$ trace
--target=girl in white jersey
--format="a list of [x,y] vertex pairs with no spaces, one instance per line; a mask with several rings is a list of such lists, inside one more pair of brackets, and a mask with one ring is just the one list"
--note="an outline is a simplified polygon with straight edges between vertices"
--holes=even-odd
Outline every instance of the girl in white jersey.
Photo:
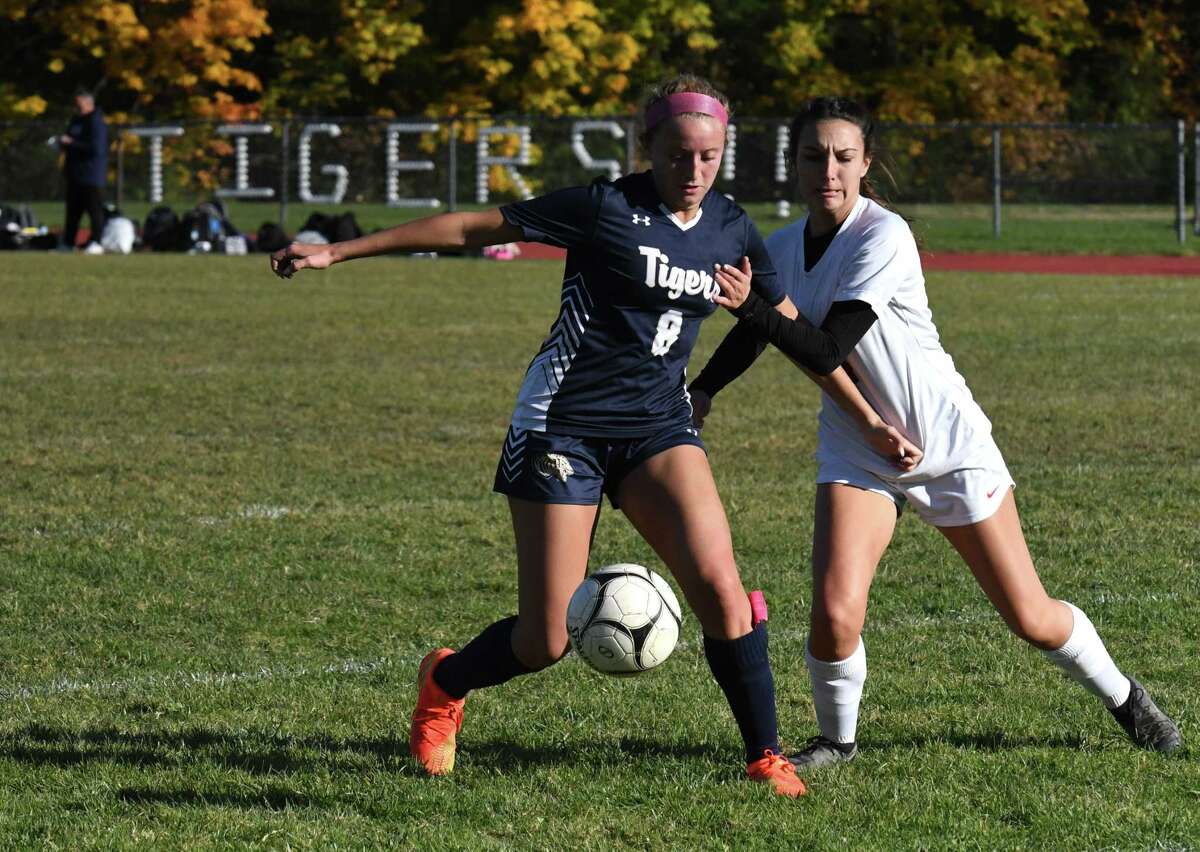
[[824,396],[819,419],[811,629],[806,655],[820,732],[793,761],[802,770],[848,761],[856,754],[856,724],[867,664],[861,636],[869,590],[879,560],[891,540],[899,511],[906,503],[950,540],[1012,632],[1037,648],[1102,701],[1138,746],[1169,753],[1180,746],[1179,730],[1137,683],[1117,669],[1087,616],[1076,607],[1046,595],[1027,549],[1013,496],[1014,483],[991,434],[991,425],[940,343],[927,300],[917,246],[905,220],[875,200],[867,176],[874,150],[874,124],[859,105],[842,98],[823,98],[810,102],[791,124],[792,157],[809,215],[767,239],[769,255],[801,319],[773,318],[747,286],[749,267],[722,277],[721,284],[740,321],[690,388],[699,423],[710,409],[712,396],[747,367],[768,340],[809,370],[821,374],[844,363],[875,410],[925,451],[922,461],[908,472],[897,471],[861,439],[841,411]]
[[[330,247],[295,244],[273,255],[272,267],[281,277],[351,259],[397,251],[458,249],[536,239],[568,248],[562,311],[524,386],[497,473],[496,489],[508,497],[516,542],[518,614],[491,624],[459,650],[435,649],[419,665],[417,702],[410,725],[410,751],[426,772],[437,776],[453,771],[466,694],[550,667],[569,650],[565,619],[568,599],[584,575],[603,493],[607,493],[672,571],[703,628],[705,657],[727,698],[744,740],[747,776],[793,798],[806,791],[791,764],[780,753],[765,623],[756,624],[734,560],[730,533],[701,442],[691,422],[682,373],[700,320],[726,303],[718,288],[651,286],[647,263],[671,264],[679,280],[701,281],[699,273],[752,254],[761,267],[754,286],[792,317],[797,312],[776,284],[764,246],[745,213],[712,189],[725,142],[728,100],[704,80],[685,75],[661,85],[647,103],[645,143],[653,166],[651,172],[567,190],[486,212],[436,215]],[[842,371],[820,379],[826,389],[859,413],[859,421],[883,452],[899,448],[898,469],[905,467],[907,451],[920,451],[880,421]],[[548,351],[558,372],[551,382],[542,361]],[[605,415],[629,413],[623,422],[605,422]]]

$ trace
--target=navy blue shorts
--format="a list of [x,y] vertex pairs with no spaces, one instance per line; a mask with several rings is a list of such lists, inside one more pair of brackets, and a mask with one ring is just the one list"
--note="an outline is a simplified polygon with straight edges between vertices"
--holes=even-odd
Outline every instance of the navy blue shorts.
[[537,503],[591,505],[599,504],[603,494],[607,494],[614,508],[618,508],[616,493],[624,477],[650,457],[676,446],[693,445],[707,451],[696,429],[690,426],[672,426],[648,437],[620,439],[563,436],[528,430],[520,430],[510,426],[502,451],[494,483],[495,492]]

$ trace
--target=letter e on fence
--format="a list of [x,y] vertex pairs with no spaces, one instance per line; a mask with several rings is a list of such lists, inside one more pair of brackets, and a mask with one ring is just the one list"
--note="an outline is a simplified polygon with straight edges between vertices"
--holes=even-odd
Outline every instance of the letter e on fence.
[[401,160],[399,154],[399,137],[401,133],[415,134],[439,132],[440,123],[393,123],[387,125],[386,142],[386,204],[390,207],[415,208],[436,208],[442,204],[438,198],[402,198],[399,194],[399,176],[401,172],[431,172],[436,169],[433,160]]

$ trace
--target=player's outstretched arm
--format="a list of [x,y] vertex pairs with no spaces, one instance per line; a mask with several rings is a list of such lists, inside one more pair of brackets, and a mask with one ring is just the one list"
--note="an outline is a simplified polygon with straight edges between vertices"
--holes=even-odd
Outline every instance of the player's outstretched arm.
[[[898,470],[906,472],[915,468],[923,456],[922,450],[885,422],[862,395],[838,359],[824,366],[829,368],[819,372],[802,363],[788,351],[792,347],[785,344],[782,349],[804,373],[826,393],[841,409],[849,414],[875,451],[891,461]],[[739,309],[751,298],[761,301],[760,310],[772,311],[761,298],[751,294],[751,271],[749,259],[744,257],[739,267],[725,265],[716,269],[715,278],[722,291],[714,301],[740,316]],[[788,322],[782,324],[802,326],[808,334],[795,334],[799,329],[782,329],[792,344],[813,336],[812,327],[789,299],[785,299],[773,309]],[[771,339],[777,346],[784,342],[772,335]],[[867,330],[869,323],[858,332],[856,340]]]
[[524,237],[520,229],[507,223],[498,209],[485,211],[446,213],[420,219],[347,241],[323,245],[293,243],[271,255],[271,268],[279,277],[289,278],[298,271],[305,269],[324,269],[334,264],[353,259],[397,252],[442,251],[480,247],[517,241]]

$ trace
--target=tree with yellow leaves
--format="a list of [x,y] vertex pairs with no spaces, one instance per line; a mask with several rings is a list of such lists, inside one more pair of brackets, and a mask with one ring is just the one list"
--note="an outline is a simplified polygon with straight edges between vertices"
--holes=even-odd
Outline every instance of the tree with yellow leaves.
[[1186,0],[724,0],[270,0],[0,0],[8,62],[0,66],[0,118],[41,114],[50,100],[65,105],[74,86],[106,83],[100,101],[109,114],[157,120],[186,117],[251,118],[261,115],[468,115],[530,113],[554,116],[633,114],[646,84],[680,70],[704,74],[729,93],[740,115],[787,115],[805,96],[840,91],[863,99],[883,119],[907,121],[1159,120],[1166,114],[1196,115],[1200,110],[1200,4]]
[[[37,115],[46,110],[47,98],[65,102],[70,91],[80,84],[104,90],[102,99],[110,112],[144,114],[158,118],[191,116],[235,119],[255,114],[262,87],[259,78],[236,61],[254,52],[256,40],[269,32],[266,9],[249,0],[187,0],[183,3],[154,0],[147,2],[100,1],[0,0],[0,17],[11,32],[10,62],[22,69],[22,77],[0,83],[0,109],[10,115]],[[35,84],[41,91],[26,90]]]

